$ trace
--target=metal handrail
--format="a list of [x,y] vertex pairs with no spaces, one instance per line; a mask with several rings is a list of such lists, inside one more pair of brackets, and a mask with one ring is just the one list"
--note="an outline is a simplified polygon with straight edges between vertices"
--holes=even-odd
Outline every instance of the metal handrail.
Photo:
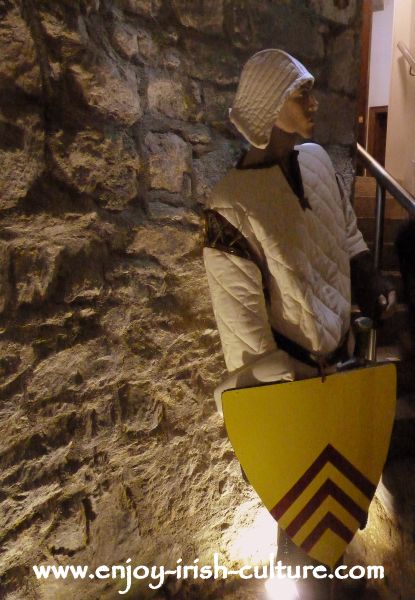
[[[357,149],[358,155],[366,167],[376,179],[376,197],[375,220],[374,262],[374,269],[379,270],[381,265],[383,242],[384,222],[386,191],[388,191],[411,216],[415,218],[415,198],[400,185],[360,144],[357,144]],[[376,361],[376,329],[372,329],[370,334],[368,354],[369,360]]]
[[396,199],[401,206],[411,214],[411,216],[415,217],[415,197],[413,196],[406,190],[359,144],[357,144],[357,150],[359,157],[363,162],[365,166],[382,186]]
[[403,42],[398,42],[397,46],[398,48],[401,52],[403,56],[408,63],[410,68],[409,72],[411,76],[415,76],[415,72],[412,71],[415,69],[415,60],[411,53],[407,47]]

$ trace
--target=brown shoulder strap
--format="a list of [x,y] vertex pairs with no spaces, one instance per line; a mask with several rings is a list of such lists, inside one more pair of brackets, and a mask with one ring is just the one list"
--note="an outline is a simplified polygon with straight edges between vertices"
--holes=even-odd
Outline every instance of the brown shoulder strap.
[[205,233],[204,246],[218,249],[231,254],[237,255],[255,262],[253,253],[247,240],[239,230],[226,220],[227,219],[214,210],[208,209],[204,211],[205,219]]

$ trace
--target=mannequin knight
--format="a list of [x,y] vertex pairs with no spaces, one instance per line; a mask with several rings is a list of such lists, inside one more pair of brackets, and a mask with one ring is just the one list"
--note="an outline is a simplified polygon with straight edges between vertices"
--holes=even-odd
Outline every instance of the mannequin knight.
[[235,168],[231,169],[214,190],[206,206],[206,234],[204,258],[215,316],[230,377],[217,389],[216,398],[220,410],[220,393],[227,387],[241,387],[261,382],[307,378],[335,370],[335,365],[350,354],[349,339],[352,283],[357,301],[366,315],[373,316],[380,309],[387,314],[393,311],[397,295],[387,282],[373,272],[370,254],[356,223],[356,218],[328,155],[320,145],[309,143],[295,146],[297,136],[311,138],[318,103],[312,91],[314,78],[299,61],[281,50],[265,50],[253,56],[243,69],[230,118],[251,146]]
[[[256,53],[244,66],[230,116],[231,121],[250,144],[250,148],[215,188],[206,206],[206,231],[204,259],[213,306],[229,376],[217,389],[215,396],[220,411],[220,393],[228,388],[246,387],[261,383],[303,379],[334,372],[338,363],[348,359],[352,350],[350,336],[351,288],[364,314],[373,317],[393,312],[397,294],[388,283],[373,271],[370,254],[356,223],[356,217],[326,151],[314,142],[295,145],[297,136],[311,138],[318,104],[312,90],[315,79],[300,62],[285,52],[271,49]],[[289,540],[280,534],[279,545],[289,546]],[[297,565],[305,560],[297,554]]]

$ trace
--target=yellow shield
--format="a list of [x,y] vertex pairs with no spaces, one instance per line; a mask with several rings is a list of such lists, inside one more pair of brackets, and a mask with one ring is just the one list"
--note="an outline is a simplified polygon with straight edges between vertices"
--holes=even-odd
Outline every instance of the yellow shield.
[[226,391],[222,395],[224,418],[229,438],[237,456],[249,480],[264,504],[295,544],[319,562],[333,567],[341,557],[358,528],[365,524],[369,507],[381,475],[388,450],[395,411],[396,395],[396,371],[394,365],[386,364],[330,375],[323,383],[321,378]]

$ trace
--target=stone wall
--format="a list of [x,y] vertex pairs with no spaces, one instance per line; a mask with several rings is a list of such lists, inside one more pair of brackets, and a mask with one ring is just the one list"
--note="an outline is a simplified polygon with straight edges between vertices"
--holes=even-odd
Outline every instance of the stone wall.
[[[242,63],[255,51],[267,47],[282,47],[297,56],[316,76],[320,111],[315,138],[331,148],[341,167],[350,174],[350,150],[354,135],[360,5],[358,0],[71,0],[1,0],[0,5],[0,205],[2,224],[0,235],[0,430],[1,598],[9,600],[82,598],[86,600],[118,598],[119,581],[35,581],[30,564],[124,564],[129,556],[134,563],[175,565],[177,558],[209,560],[216,550],[229,565],[238,559],[234,543],[258,515],[259,501],[243,480],[212,398],[212,389],[225,371],[201,260],[200,217],[203,198],[240,153],[240,141],[226,120]],[[172,581],[155,593],[142,584],[129,598],[248,597],[250,587],[207,582],[198,589]]]

